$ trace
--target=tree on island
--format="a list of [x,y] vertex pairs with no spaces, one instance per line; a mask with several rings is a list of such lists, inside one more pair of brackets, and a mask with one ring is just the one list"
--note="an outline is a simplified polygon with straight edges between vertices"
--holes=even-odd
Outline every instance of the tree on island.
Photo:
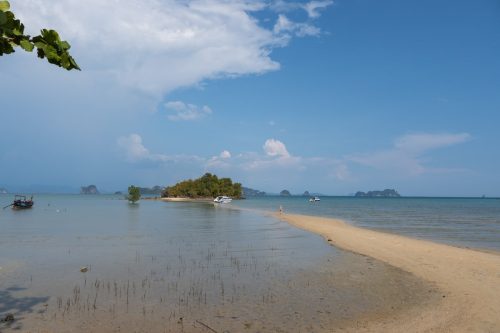
[[42,29],[40,35],[32,37],[24,33],[24,25],[18,20],[10,9],[10,2],[1,0],[0,3],[0,55],[15,53],[15,47],[19,47],[28,52],[32,52],[36,46],[38,58],[47,58],[47,62],[69,70],[75,69],[80,70],[78,65],[69,53],[70,45],[67,41],[62,41],[59,36],[58,32],[54,30]]
[[140,200],[141,195],[140,192],[140,188],[133,185],[132,185],[128,187],[128,193],[127,200],[132,203],[136,203],[139,199]]
[[229,196],[238,199],[242,197],[242,185],[239,183],[233,183],[230,178],[219,178],[211,173],[207,173],[200,178],[193,180],[190,179],[180,182],[173,186],[166,187],[162,193],[162,197],[176,197],[199,198],[214,198],[218,196]]

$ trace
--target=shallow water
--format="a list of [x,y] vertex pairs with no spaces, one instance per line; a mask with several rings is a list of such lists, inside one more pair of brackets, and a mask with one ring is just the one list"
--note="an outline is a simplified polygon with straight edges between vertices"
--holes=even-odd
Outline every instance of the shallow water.
[[355,225],[413,237],[427,239],[464,247],[480,248],[500,251],[500,199],[488,198],[484,199],[474,198],[361,198],[349,197],[322,197],[320,202],[310,203],[307,197],[285,197],[271,196],[262,198],[252,198],[235,202],[240,207],[270,210],[277,211],[280,204],[288,213],[333,217],[343,219]]
[[[0,330],[5,331],[126,332],[203,332],[218,331],[307,332],[347,326],[364,318],[429,301],[436,292],[434,288],[404,272],[365,257],[338,250],[326,244],[322,238],[258,213],[199,203],[169,203],[154,201],[142,201],[136,205],[131,205],[115,196],[55,196],[41,195],[36,197],[34,209],[22,211],[4,210],[0,212],[0,316],[13,312],[16,319],[11,325],[0,323]],[[81,267],[88,267],[86,274],[79,271]]]

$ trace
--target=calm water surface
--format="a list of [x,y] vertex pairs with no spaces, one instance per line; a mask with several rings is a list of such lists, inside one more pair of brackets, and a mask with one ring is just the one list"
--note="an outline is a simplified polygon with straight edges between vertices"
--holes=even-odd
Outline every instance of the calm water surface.
[[341,218],[356,225],[384,231],[443,242],[459,246],[489,249],[500,252],[500,199],[456,198],[365,198],[343,197],[322,197],[320,202],[310,203],[307,197],[276,197],[254,198],[235,202],[235,204],[242,207],[276,211],[281,204],[287,212],[301,214]]
[[[34,209],[20,211],[0,210],[0,314],[13,313],[17,319],[11,324],[0,323],[0,331],[58,332],[106,332],[111,331],[134,332],[209,332],[204,323],[220,331],[301,332],[319,331],[323,328],[338,327],[347,321],[415,303],[432,288],[403,272],[368,258],[340,251],[326,244],[322,238],[256,212],[200,203],[168,203],[157,201],[144,201],[132,206],[118,196],[36,195]],[[2,195],[0,199],[2,208],[12,200],[12,195]],[[235,203],[262,208],[258,200]],[[87,267],[88,272],[80,273],[80,267]],[[287,201],[287,209],[293,206]]]

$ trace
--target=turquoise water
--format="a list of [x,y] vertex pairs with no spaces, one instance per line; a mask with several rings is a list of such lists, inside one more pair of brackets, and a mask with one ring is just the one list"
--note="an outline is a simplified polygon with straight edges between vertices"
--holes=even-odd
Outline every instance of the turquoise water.
[[456,198],[365,198],[343,197],[322,197],[320,202],[310,203],[307,197],[275,197],[252,198],[233,203],[241,207],[277,211],[280,205],[284,208],[285,212],[338,218],[343,219],[355,225],[388,232],[437,241],[459,246],[488,249],[500,251],[500,199]]
[[[111,271],[123,270],[138,257],[147,258],[162,256],[169,259],[178,259],[179,249],[183,249],[184,260],[196,260],[209,254],[216,248],[226,256],[236,253],[243,253],[253,259],[266,258],[261,262],[270,265],[278,262],[289,268],[306,266],[311,259],[335,252],[332,248],[326,247],[316,240],[321,238],[293,228],[285,223],[267,218],[259,214],[226,208],[211,204],[189,203],[169,203],[145,200],[135,205],[129,204],[119,196],[107,195],[92,196],[72,195],[36,195],[34,208],[25,210],[0,209],[0,246],[2,258],[20,262],[40,275],[55,269],[92,264],[94,268],[104,264]],[[12,202],[12,195],[1,195],[0,203],[2,207]],[[46,253],[42,258],[39,253]],[[110,262],[109,257],[115,258]]]
[[[319,325],[336,326],[338,322],[400,303],[400,295],[407,292],[408,283],[402,273],[388,266],[331,247],[319,236],[294,228],[286,223],[257,213],[209,203],[172,203],[144,200],[133,206],[118,196],[36,195],[34,208],[27,210],[0,209],[0,319],[12,312],[16,319],[12,324],[0,323],[0,331],[85,332],[119,331],[128,332],[204,332],[201,322],[208,323],[222,332],[225,328],[236,333],[250,326],[259,331],[268,331],[275,326],[284,331],[292,331],[297,327],[306,332]],[[384,283],[389,275],[402,286],[388,291],[382,306],[379,296],[366,296],[362,288],[377,288],[372,285]],[[2,208],[12,200],[12,196],[4,195],[0,197]],[[421,289],[418,281],[410,283]],[[352,281],[344,276],[356,276]]]
[[[387,216],[397,212],[405,222],[403,207],[395,207],[395,201],[355,201],[351,199],[327,198],[313,206],[302,198],[272,198],[235,201],[231,204],[165,202],[148,200],[132,205],[119,196],[36,195],[34,208],[26,210],[0,209],[0,317],[12,312],[16,318],[13,324],[0,323],[0,331],[83,332],[121,331],[128,332],[201,332],[205,323],[219,331],[241,332],[249,328],[262,332],[319,331],[325,327],[341,327],[359,319],[428,301],[430,295],[439,296],[433,287],[400,270],[369,258],[340,250],[328,245],[322,237],[304,231],[254,210],[274,210],[281,204],[286,210],[299,213],[338,216],[341,211],[355,221],[358,216],[372,216],[371,211],[381,210]],[[12,202],[12,195],[0,195],[0,206],[4,206]],[[233,209],[242,206],[251,209]],[[393,225],[403,224],[394,220]]]

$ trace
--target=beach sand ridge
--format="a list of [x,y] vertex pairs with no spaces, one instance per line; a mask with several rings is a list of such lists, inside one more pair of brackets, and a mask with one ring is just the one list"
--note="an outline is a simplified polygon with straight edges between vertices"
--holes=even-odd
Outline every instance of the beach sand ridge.
[[356,227],[337,219],[288,214],[275,214],[274,216],[302,229],[322,235],[330,243],[342,249],[371,257],[399,268],[427,281],[434,283],[442,292],[442,300],[436,304],[422,308],[412,308],[385,318],[380,317],[352,328],[352,331],[381,332],[500,332],[500,256],[496,254],[461,248]]

